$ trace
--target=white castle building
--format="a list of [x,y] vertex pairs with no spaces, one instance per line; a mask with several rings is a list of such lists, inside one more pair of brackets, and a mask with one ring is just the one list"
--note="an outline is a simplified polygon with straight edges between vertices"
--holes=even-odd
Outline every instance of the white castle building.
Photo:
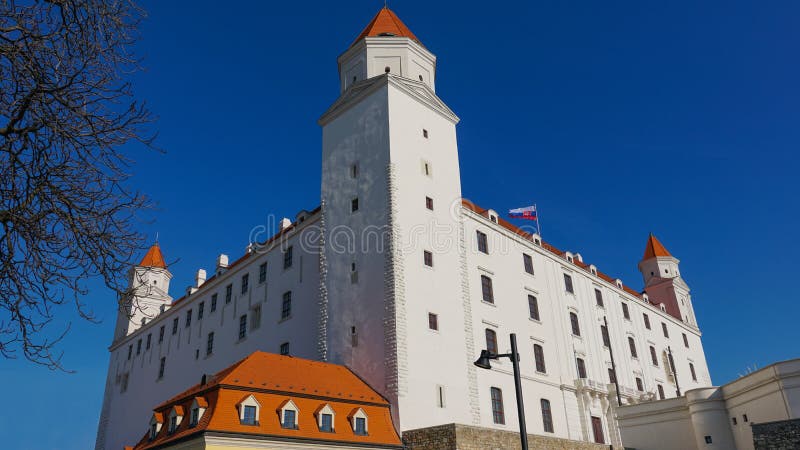
[[633,290],[582,259],[581,254],[560,250],[504,221],[494,210],[478,208],[462,197],[456,133],[458,118],[435,93],[436,58],[390,10],[383,8],[338,61],[342,94],[318,121],[323,130],[321,206],[282,223],[275,237],[249,245],[246,254],[229,265],[227,255],[219,256],[211,278],[199,269],[194,283],[178,301],[169,296],[170,273],[157,245],[131,273],[133,294],[120,316],[112,345],[96,448],[117,450],[140,439],[156,405],[257,350],[347,365],[391,402],[394,422],[402,431],[453,423],[514,431],[518,427],[510,362],[496,363],[492,370],[480,370],[472,364],[483,349],[507,352],[509,332],[518,334],[528,432],[569,439],[620,444],[615,417],[617,379],[623,404],[632,404],[711,384],[689,290],[680,273],[677,260],[651,235],[639,267],[644,279],[644,291]]

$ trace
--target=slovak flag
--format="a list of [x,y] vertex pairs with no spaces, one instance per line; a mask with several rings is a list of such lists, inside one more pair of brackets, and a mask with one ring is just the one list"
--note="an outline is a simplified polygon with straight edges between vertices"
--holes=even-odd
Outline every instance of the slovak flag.
[[536,205],[532,206],[514,209],[509,210],[509,216],[513,218],[523,219],[528,220],[538,220]]

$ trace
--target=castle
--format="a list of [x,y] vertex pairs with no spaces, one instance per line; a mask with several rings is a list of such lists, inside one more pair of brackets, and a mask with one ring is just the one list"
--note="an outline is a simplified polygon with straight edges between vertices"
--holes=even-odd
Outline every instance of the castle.
[[495,210],[478,207],[462,197],[456,133],[458,118],[436,94],[436,58],[390,9],[384,7],[338,59],[341,95],[318,121],[323,130],[321,200],[317,209],[299,211],[294,221],[283,220],[275,237],[249,245],[246,254],[231,263],[221,254],[210,277],[199,269],[195,282],[178,301],[169,296],[170,271],[157,244],[131,272],[131,293],[121,311],[113,340],[96,448],[116,450],[141,438],[156,405],[258,350],[346,365],[390,402],[393,421],[400,432],[451,423],[514,431],[517,427],[510,362],[497,362],[490,371],[472,365],[482,349],[507,352],[509,332],[519,335],[528,432],[574,440],[620,444],[614,411],[618,396],[624,405],[677,396],[678,391],[711,385],[689,288],[681,277],[678,260],[651,234],[639,265],[645,287],[634,290],[574,253],[560,250],[501,218]]

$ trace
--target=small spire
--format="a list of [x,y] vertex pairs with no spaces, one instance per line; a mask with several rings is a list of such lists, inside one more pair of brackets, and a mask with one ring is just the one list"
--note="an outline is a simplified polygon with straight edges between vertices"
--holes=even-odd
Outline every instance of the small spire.
[[657,257],[673,257],[670,253],[660,242],[651,231],[648,239],[645,250],[642,260],[646,260]]
[[388,1],[385,1],[385,4],[364,29],[356,39],[351,46],[355,44],[366,37],[388,36],[397,37],[407,37],[421,44],[419,40],[391,9],[388,8]]
[[148,267],[166,269],[166,264],[158,242],[156,241],[149,249],[141,261],[138,265],[140,267]]

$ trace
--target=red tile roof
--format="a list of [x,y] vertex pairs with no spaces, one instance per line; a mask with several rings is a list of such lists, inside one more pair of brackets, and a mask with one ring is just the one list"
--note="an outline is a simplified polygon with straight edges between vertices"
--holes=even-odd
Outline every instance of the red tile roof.
[[165,260],[158,244],[159,243],[154,243],[149,249],[141,261],[138,266],[143,267],[166,268]]
[[[153,441],[146,434],[134,449],[141,450],[162,446],[180,439],[210,431],[284,439],[313,440],[343,443],[366,444],[391,448],[401,448],[401,442],[392,422],[389,402],[344,366],[261,352],[256,352],[215,375],[204,385],[199,384],[155,408],[156,413],[166,412],[175,407],[191,408],[192,401],[200,395],[206,399],[208,408],[194,428],[184,419],[173,434],[165,426]],[[251,394],[261,406],[257,425],[241,424],[237,405]],[[277,410],[290,399],[299,409],[297,429],[282,429]],[[369,436],[355,435],[347,413],[355,408],[363,408],[369,419]],[[314,412],[328,404],[334,411],[334,433],[319,430]]]
[[360,34],[351,46],[355,44],[366,37],[387,36],[407,37],[421,44],[418,39],[402,21],[398,18],[396,14],[387,7],[383,7],[375,16]]
[[650,259],[656,257],[670,257],[672,256],[669,252],[652,233],[649,236],[646,246],[643,258],[641,259],[645,260]]

